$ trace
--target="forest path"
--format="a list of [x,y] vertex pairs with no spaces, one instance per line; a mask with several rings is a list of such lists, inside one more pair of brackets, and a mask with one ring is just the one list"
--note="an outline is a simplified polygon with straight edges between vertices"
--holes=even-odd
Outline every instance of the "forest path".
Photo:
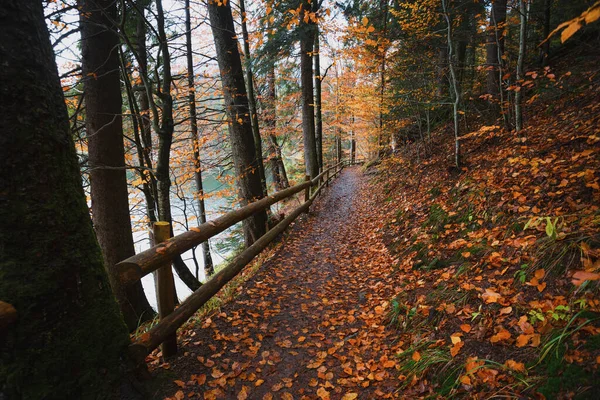
[[382,218],[377,218],[378,206],[370,201],[368,181],[358,167],[346,168],[342,173],[315,203],[308,217],[297,223],[281,248],[242,286],[241,293],[202,325],[195,328],[189,340],[185,340],[177,357],[169,361],[169,381],[163,383],[155,398],[256,399],[363,399],[396,397],[399,383],[394,360],[400,344],[393,344],[393,332],[385,328],[385,319],[389,308],[388,303],[393,294],[392,260],[380,236]]

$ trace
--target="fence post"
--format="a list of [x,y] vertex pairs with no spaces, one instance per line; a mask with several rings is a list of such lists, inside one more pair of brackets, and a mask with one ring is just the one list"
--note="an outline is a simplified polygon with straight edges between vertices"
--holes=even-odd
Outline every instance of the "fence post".
[[[311,185],[310,185],[305,188],[304,198],[304,202],[307,202],[310,198],[311,189]],[[309,175],[305,175],[305,181],[310,181],[310,177]],[[307,208],[306,212],[308,215],[309,210]]]
[[[319,179],[318,186],[319,193],[320,195],[320,190],[319,188],[323,185],[324,181],[324,177],[322,175]],[[320,167],[319,170],[319,175],[321,175],[323,171],[323,167]]]
[[[173,312],[175,304],[175,293],[174,280],[170,263],[161,267],[156,271],[157,301],[159,316],[161,320]],[[162,221],[154,222],[154,233],[155,245],[166,241],[171,237],[170,230],[170,223]],[[169,357],[177,353],[177,343],[176,334],[172,334],[162,343],[161,348],[163,357]]]
[[330,186],[329,185],[329,181],[330,173],[329,167],[327,167],[326,174],[326,187]]

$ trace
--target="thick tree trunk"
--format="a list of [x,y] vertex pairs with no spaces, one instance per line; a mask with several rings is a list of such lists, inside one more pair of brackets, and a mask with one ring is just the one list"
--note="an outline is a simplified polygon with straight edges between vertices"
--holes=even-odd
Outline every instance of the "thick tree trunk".
[[0,346],[0,397],[9,399],[84,398],[109,398],[120,372],[120,359],[129,341],[128,332],[115,301],[102,260],[102,255],[94,235],[82,186],[77,157],[69,128],[68,117],[46,25],[41,0],[0,1],[0,106],[3,111],[0,121],[0,245],[2,252],[0,263],[0,291],[3,300],[15,307],[19,318],[8,329]]
[[[256,162],[262,186],[264,197],[268,194],[263,160],[262,141],[260,133],[257,109],[257,103],[254,88],[254,82],[252,68],[252,62],[249,43],[249,38],[246,21],[246,13],[244,0],[239,0],[240,11],[242,20],[241,21],[245,62],[246,85],[248,100],[256,157]],[[270,213],[269,209],[266,213]]]
[[304,159],[306,172],[313,180],[319,173],[319,167],[316,148],[315,127],[315,119],[313,81],[312,55],[314,47],[316,26],[313,21],[304,22],[304,13],[311,9],[310,4],[307,0],[303,0],[304,11],[300,16],[300,22],[303,29],[300,41],[300,58],[301,80],[302,116],[303,139],[304,145]]
[[82,71],[84,78],[84,93],[86,112],[86,133],[88,141],[92,212],[95,232],[103,254],[105,264],[112,288],[126,323],[130,330],[135,330],[140,323],[153,318],[154,312],[147,300],[140,281],[127,288],[122,286],[114,269],[115,264],[135,254],[129,210],[127,180],[125,166],[122,121],[121,115],[122,101],[119,69],[118,38],[111,21],[115,21],[117,17],[116,3],[112,0],[80,0],[79,5],[82,42]]
[[507,0],[493,0],[491,8],[486,49],[487,79],[487,93],[492,95],[494,101],[499,102],[498,97],[500,93],[500,73],[502,66],[502,56],[504,53],[504,33],[506,22]]
[[[188,82],[189,95],[188,100],[190,111],[190,121],[192,138],[193,152],[195,171],[195,179],[198,195],[199,222],[202,224],[206,222],[206,211],[205,207],[202,174],[202,167],[200,157],[199,141],[197,121],[197,115],[195,97],[195,90],[192,46],[191,27],[190,0],[185,0],[186,24],[186,50]],[[214,273],[214,266],[210,251],[209,242],[207,241],[202,243],[204,267],[205,274],[207,278]]]
[[[320,43],[318,26],[316,26],[314,57],[315,107],[315,131],[316,149],[318,166],[321,171],[323,170],[323,133],[322,110],[322,90],[321,86],[322,82],[320,63]],[[318,2],[314,1],[316,5]]]
[[[249,108],[239,50],[235,32],[230,2],[220,5],[212,1],[207,4],[212,32],[214,38],[223,90],[226,111],[229,123],[230,141],[240,196],[244,205],[264,197],[255,152],[254,141],[249,113]],[[267,218],[266,212],[262,211],[243,221],[245,241],[247,246],[251,245],[266,232]]]

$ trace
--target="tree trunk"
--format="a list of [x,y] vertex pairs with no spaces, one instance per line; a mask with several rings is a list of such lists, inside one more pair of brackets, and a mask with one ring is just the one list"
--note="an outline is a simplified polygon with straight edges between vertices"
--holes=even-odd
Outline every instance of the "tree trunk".
[[[142,153],[146,166],[150,169],[154,168],[151,156],[152,150],[152,123],[150,117],[150,112],[149,95],[144,88],[139,97],[139,116],[141,135],[141,141],[143,146]],[[148,77],[147,51],[146,48],[146,29],[144,15],[137,16],[136,37],[136,46],[139,71],[141,76]],[[149,218],[149,232],[151,232],[153,223],[157,221],[157,200],[158,196],[156,180],[154,174],[149,174],[149,181],[150,191],[146,192],[152,196],[146,196],[147,213]],[[144,9],[140,10],[143,14]]]
[[[526,49],[527,18],[527,13],[526,0],[519,0],[520,25],[519,48],[516,77],[517,83],[520,86],[524,77],[524,61]],[[517,132],[521,131],[523,122],[522,119],[522,109],[521,105],[522,93],[522,87],[519,86],[515,93],[515,129]]]
[[140,323],[153,318],[154,312],[147,300],[140,282],[126,288],[122,286],[114,269],[115,264],[135,254],[130,220],[121,113],[122,104],[119,68],[119,44],[115,29],[111,22],[117,19],[116,3],[112,0],[80,1],[79,6],[82,43],[82,67],[86,113],[86,130],[90,170],[92,214],[95,232],[103,254],[104,261],[112,288],[126,323],[131,331],[135,330]]
[[[315,131],[316,149],[318,166],[321,171],[323,170],[323,134],[322,111],[322,89],[321,87],[322,81],[320,63],[320,42],[318,25],[316,27],[314,56],[314,73],[315,95]],[[319,4],[315,0],[314,5]]]
[[2,251],[0,262],[0,291],[3,300],[13,305],[19,318],[8,328],[0,345],[0,397],[9,399],[76,398],[110,398],[120,373],[120,358],[129,342],[128,332],[115,301],[102,260],[102,254],[95,238],[82,186],[77,157],[71,136],[66,108],[45,20],[41,0],[0,1],[0,83],[2,115],[0,119],[0,244]]
[[275,64],[271,63],[267,72],[267,93],[265,97],[265,124],[269,132],[269,151],[270,155],[269,162],[276,190],[279,191],[289,187],[289,183],[282,157],[281,147],[278,143],[275,133],[276,127],[276,93],[275,70]]
[[[160,123],[155,121],[159,139],[159,144],[157,161],[156,166],[156,177],[158,184],[158,197],[157,199],[159,220],[171,223],[171,231],[172,229],[172,220],[170,198],[170,189],[171,185],[170,174],[170,153],[173,137],[174,128],[173,113],[173,99],[171,93],[172,76],[171,72],[170,57],[164,23],[165,23],[162,4],[162,0],[156,0],[157,16],[157,26],[159,45],[163,63],[162,74],[162,88],[159,88],[158,95],[162,101],[162,112],[160,118]],[[193,291],[199,288],[201,284],[194,276],[180,256],[173,259],[173,266],[181,280]]]
[[546,40],[540,47],[540,53],[539,62],[542,67],[547,65],[550,52],[550,41],[545,39],[547,39],[550,33],[551,12],[553,0],[544,0],[544,8],[543,31],[543,40]]
[[490,15],[489,31],[486,46],[487,82],[487,93],[493,96],[492,100],[498,102],[498,98],[501,88],[500,73],[503,64],[502,57],[504,53],[504,34],[506,22],[507,0],[493,0]]
[[[206,211],[205,207],[202,174],[202,167],[200,157],[199,141],[197,121],[197,115],[195,99],[195,91],[191,28],[190,0],[185,0],[186,16],[186,50],[188,82],[189,95],[188,100],[190,111],[190,117],[195,173],[195,179],[198,195],[199,222],[202,224],[206,222]],[[203,253],[204,269],[207,278],[214,273],[214,266],[210,251],[209,242],[207,241],[201,244]]]
[[[378,140],[379,148],[379,156],[383,155],[389,143],[387,136],[384,132],[384,112],[385,98],[384,100],[386,77],[385,79],[386,69],[386,57],[387,49],[385,43],[384,47],[381,51],[380,85],[379,124],[379,136]],[[383,29],[382,33],[384,43],[387,38],[388,10],[388,0],[383,0],[382,9],[383,7]]]
[[315,127],[315,120],[313,80],[312,56],[315,40],[315,30],[316,26],[313,21],[304,22],[304,13],[308,13],[311,8],[310,3],[306,0],[302,1],[304,12],[300,13],[300,24],[302,31],[300,41],[300,58],[301,78],[302,120],[304,152],[304,159],[306,172],[313,180],[319,173],[319,167],[316,148]]
[[[229,123],[230,141],[237,182],[243,205],[257,200],[263,197],[262,186],[258,168],[251,123],[249,116],[249,108],[240,55],[231,10],[231,2],[220,5],[215,2],[209,2],[207,6],[216,49],[223,90],[226,111]],[[245,241],[248,247],[266,232],[267,218],[266,211],[262,211],[243,221]]]
[[[246,21],[247,19],[244,0],[239,0],[240,11],[242,20],[241,19],[245,65],[246,84],[249,108],[256,156],[256,163],[261,181],[263,193],[264,197],[268,194],[263,160],[262,143],[259,127],[257,108],[257,104],[254,89],[254,84],[249,43],[249,38]],[[266,211],[269,213],[270,209]]]
[[448,62],[450,75],[450,81],[452,90],[454,129],[454,159],[456,168],[459,168],[461,163],[460,154],[459,129],[458,111],[461,97],[460,83],[459,83],[455,69],[455,56],[453,39],[452,24],[448,9],[447,0],[442,0],[442,4],[447,27]]

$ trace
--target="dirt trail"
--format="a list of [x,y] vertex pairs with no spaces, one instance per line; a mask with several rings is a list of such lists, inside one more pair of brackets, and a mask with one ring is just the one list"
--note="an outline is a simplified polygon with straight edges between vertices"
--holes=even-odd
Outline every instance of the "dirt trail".
[[169,361],[169,377],[179,382],[166,381],[156,397],[186,398],[261,399],[353,399],[400,397],[394,359],[400,344],[393,342],[394,334],[384,327],[389,307],[387,303],[394,293],[391,259],[380,237],[381,219],[376,216],[377,205],[370,202],[369,186],[359,167],[346,169],[313,207],[309,216],[295,225],[284,246],[244,285],[240,295],[194,331],[193,336],[180,350],[181,355]]

